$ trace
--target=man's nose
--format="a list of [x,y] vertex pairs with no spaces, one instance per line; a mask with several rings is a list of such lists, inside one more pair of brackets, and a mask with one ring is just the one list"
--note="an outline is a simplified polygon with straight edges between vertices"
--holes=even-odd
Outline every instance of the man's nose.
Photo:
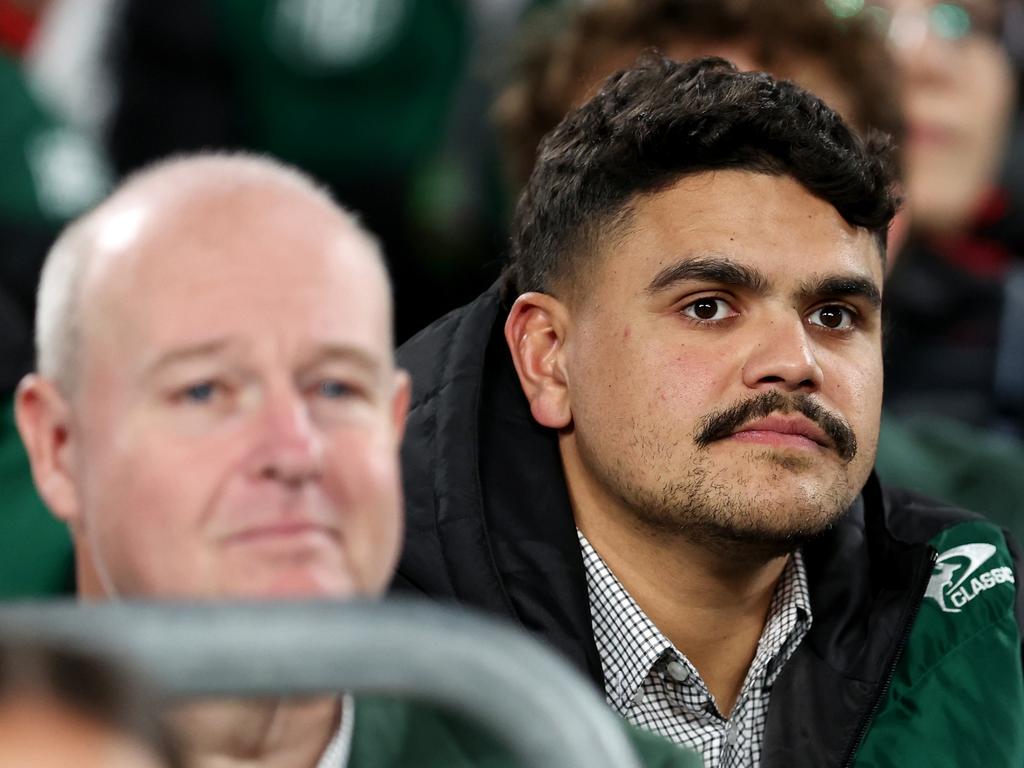
[[322,438],[310,414],[308,404],[300,393],[289,390],[268,394],[260,411],[257,443],[253,461],[254,473],[261,478],[278,481],[290,485],[298,485],[318,479],[321,472],[324,448]]
[[803,391],[808,393],[816,391],[822,386],[823,373],[817,358],[814,342],[803,318],[795,313],[789,312],[768,320],[766,325],[760,327],[750,345],[750,350],[744,362],[742,374],[744,384],[751,389],[777,388],[793,392]]

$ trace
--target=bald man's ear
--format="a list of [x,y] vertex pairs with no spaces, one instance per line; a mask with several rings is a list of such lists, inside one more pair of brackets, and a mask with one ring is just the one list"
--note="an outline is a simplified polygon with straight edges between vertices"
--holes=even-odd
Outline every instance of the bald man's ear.
[[400,369],[395,372],[394,391],[391,407],[396,443],[400,445],[404,436],[411,395],[411,378],[405,370]]
[[564,358],[564,348],[569,316],[566,306],[550,295],[531,291],[520,296],[513,305],[505,325],[505,337],[524,393],[530,405],[532,415],[539,424],[556,429],[566,428],[572,421],[567,377]]
[[71,438],[69,404],[52,381],[36,374],[30,374],[21,381],[15,396],[15,417],[18,430],[29,457],[34,481],[40,496],[54,515],[73,525],[79,517],[79,504],[74,482],[74,444]]

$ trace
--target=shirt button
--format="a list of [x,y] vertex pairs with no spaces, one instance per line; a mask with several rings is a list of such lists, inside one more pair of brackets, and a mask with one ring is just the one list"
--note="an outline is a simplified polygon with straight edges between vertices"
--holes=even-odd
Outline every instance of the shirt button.
[[726,742],[729,747],[735,747],[738,741],[738,736],[734,727],[731,725],[727,727],[726,734]]
[[678,661],[672,661],[666,665],[666,673],[678,683],[686,683],[690,678],[690,672],[684,664]]
[[633,704],[637,705],[642,704],[646,701],[646,695],[642,689],[637,691],[634,695],[632,700]]

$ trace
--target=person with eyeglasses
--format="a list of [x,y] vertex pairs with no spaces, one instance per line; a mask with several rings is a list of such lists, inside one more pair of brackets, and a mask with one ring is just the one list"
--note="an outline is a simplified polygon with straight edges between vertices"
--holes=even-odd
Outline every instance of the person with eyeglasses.
[[906,143],[906,193],[915,233],[950,235],[969,229],[980,215],[1003,162],[1015,101],[1015,71],[1006,43],[1012,4],[999,0],[964,0],[955,3],[924,0],[827,0],[834,13],[841,16],[854,10],[879,24],[901,69],[904,107],[908,131]]
[[999,180],[1009,145],[1016,100],[1016,73],[1011,47],[1020,6],[1007,0],[965,0],[955,3],[920,0],[827,0],[834,13],[869,16],[880,25],[900,66],[903,104],[908,128],[904,151],[906,195],[911,234],[890,275],[888,296],[891,332],[887,358],[886,404],[891,412],[906,418],[943,419],[1021,438],[1024,432],[1024,355],[1013,346],[1023,334],[1019,290],[1024,230],[1014,230],[1014,197]]

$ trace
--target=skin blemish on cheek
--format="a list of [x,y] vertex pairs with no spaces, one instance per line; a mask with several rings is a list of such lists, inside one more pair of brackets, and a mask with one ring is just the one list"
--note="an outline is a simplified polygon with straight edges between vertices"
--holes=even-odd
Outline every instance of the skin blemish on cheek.
[[623,331],[622,338],[625,340],[630,338],[632,332],[631,328],[628,324]]

